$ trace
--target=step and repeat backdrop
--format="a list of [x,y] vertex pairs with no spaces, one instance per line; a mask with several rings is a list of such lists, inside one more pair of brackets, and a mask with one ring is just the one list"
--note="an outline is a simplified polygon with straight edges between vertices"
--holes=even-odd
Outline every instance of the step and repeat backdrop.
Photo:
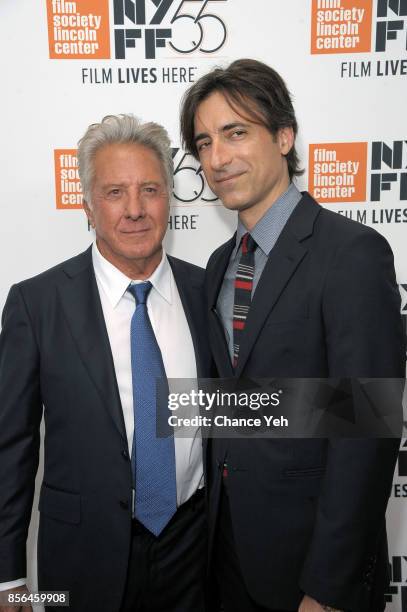
[[[264,60],[283,75],[292,94],[300,127],[298,145],[305,173],[297,182],[327,208],[375,228],[389,240],[394,251],[404,324],[407,318],[407,112],[407,0],[149,0],[2,0],[0,7],[1,104],[2,108],[0,264],[1,268],[0,306],[2,310],[10,284],[31,276],[85,249],[94,239],[82,208],[82,194],[77,171],[76,143],[90,123],[99,122],[105,115],[132,112],[144,120],[154,120],[166,126],[172,139],[175,179],[166,245],[168,252],[204,266],[211,252],[232,234],[236,221],[234,214],[224,210],[208,187],[198,163],[181,149],[178,124],[180,98],[187,87],[208,70],[243,56]],[[392,581],[387,610],[407,612],[407,442],[400,450],[388,513]],[[30,585],[35,587],[35,535],[38,517],[34,511],[30,533]]]

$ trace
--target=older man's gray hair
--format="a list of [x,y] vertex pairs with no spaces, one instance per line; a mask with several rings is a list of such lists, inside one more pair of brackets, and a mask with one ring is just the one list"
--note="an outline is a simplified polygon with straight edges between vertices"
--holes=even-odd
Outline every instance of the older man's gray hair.
[[78,169],[85,201],[91,205],[91,191],[94,178],[94,158],[97,151],[105,145],[117,143],[132,143],[144,146],[155,152],[162,165],[166,184],[170,195],[173,183],[173,166],[171,144],[168,134],[164,127],[154,122],[142,122],[132,114],[122,114],[118,115],[107,115],[101,122],[90,125],[78,144]]

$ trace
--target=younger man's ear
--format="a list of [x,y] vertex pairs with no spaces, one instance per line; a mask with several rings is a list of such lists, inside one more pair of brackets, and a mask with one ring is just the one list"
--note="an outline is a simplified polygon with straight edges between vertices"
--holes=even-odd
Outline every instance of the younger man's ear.
[[292,148],[294,143],[294,133],[292,127],[286,127],[282,128],[278,131],[277,138],[280,148],[281,154],[286,156]]

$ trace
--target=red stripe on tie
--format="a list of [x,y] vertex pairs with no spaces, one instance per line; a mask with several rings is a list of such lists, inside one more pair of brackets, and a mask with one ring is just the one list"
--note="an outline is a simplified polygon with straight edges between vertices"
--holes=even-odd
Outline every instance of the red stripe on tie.
[[253,285],[252,281],[247,281],[235,280],[235,288],[249,290],[251,290]]
[[236,329],[243,330],[245,326],[245,322],[243,321],[233,321],[233,329]]
[[247,242],[249,237],[249,233],[247,233],[243,235],[242,240],[242,254],[246,255],[248,251],[247,246]]

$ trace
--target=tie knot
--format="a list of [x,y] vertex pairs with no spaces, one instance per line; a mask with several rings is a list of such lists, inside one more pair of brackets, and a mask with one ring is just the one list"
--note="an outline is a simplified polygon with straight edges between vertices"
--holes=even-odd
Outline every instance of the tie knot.
[[251,234],[247,232],[243,235],[242,240],[242,253],[245,254],[247,253],[254,252],[257,246],[257,244],[253,238],[252,238]]
[[136,305],[141,304],[146,304],[148,294],[152,287],[151,281],[141,283],[134,283],[130,284],[127,290],[133,295],[136,301]]

